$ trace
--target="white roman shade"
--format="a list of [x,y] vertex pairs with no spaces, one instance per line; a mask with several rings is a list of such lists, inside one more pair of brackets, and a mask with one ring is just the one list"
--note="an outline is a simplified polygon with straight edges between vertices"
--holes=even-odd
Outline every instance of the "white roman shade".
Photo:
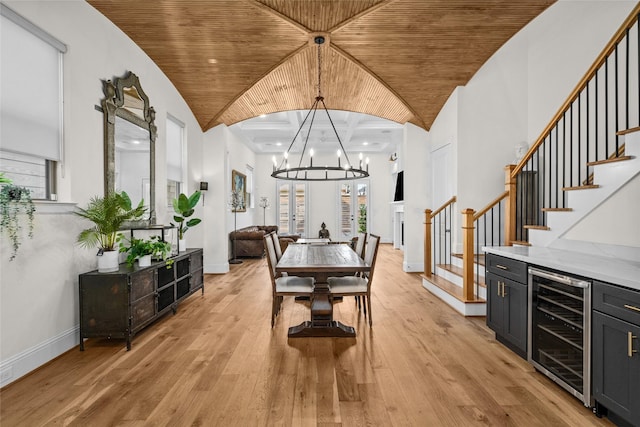
[[0,4],[1,17],[0,28],[0,94],[0,118],[2,125],[0,129],[0,141],[2,150],[39,157],[45,159],[56,161],[61,160],[62,110],[61,54],[66,51],[66,46],[28,21],[21,17],[4,5]]
[[183,150],[182,145],[184,124],[178,120],[168,115],[166,125],[167,130],[166,134],[167,148],[166,154],[167,164],[167,179],[178,182],[182,182],[182,164],[183,166],[182,154]]

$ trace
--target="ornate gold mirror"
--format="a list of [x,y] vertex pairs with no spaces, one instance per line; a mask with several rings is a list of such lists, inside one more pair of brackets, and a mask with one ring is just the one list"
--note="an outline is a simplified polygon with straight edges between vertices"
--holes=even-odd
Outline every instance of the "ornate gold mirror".
[[155,112],[141,86],[138,77],[129,71],[124,77],[103,81],[103,90],[105,97],[101,102],[104,115],[105,193],[112,191],[126,191],[135,205],[143,198],[149,209],[145,219],[151,224],[155,224],[155,144],[157,129],[154,122]]

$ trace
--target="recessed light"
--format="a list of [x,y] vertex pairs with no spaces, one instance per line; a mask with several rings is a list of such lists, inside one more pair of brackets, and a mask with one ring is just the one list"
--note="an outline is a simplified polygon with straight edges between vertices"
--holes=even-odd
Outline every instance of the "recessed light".
[[260,114],[259,117],[262,118],[266,117],[266,114]]
[[208,63],[213,64],[217,64],[218,61],[216,59],[212,58],[210,59],[208,59]]
[[370,144],[369,143],[365,141],[365,143],[364,141],[362,145],[366,146]]
[[282,143],[281,142],[277,142],[276,145],[278,146],[282,146]]

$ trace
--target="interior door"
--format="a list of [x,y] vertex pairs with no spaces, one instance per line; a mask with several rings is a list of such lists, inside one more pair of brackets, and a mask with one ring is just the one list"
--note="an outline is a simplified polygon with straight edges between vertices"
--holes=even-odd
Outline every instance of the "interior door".
[[355,180],[339,183],[339,190],[339,240],[349,240],[360,232],[368,232],[369,226],[369,180]]
[[307,191],[306,184],[302,183],[288,182],[282,181],[278,183],[278,225],[280,234],[295,233],[306,236],[306,218],[307,214],[306,199],[306,195]]

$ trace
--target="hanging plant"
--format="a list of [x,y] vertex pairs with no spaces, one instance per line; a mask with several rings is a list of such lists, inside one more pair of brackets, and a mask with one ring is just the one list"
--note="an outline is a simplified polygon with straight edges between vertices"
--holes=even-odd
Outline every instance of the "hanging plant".
[[7,234],[11,241],[12,247],[12,252],[10,258],[10,262],[15,258],[21,243],[21,234],[22,226],[19,215],[25,213],[27,217],[28,235],[31,239],[33,235],[33,230],[35,206],[32,200],[30,191],[26,188],[17,186],[10,184],[4,184],[0,191],[0,231]]

